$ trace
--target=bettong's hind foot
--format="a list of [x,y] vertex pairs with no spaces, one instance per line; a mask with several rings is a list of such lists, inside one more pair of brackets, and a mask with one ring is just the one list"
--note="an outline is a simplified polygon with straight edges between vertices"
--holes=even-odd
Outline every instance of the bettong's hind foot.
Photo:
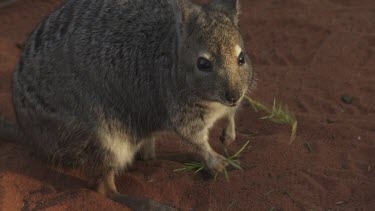
[[175,208],[172,205],[162,204],[155,201],[149,199],[139,198],[132,197],[120,194],[114,194],[110,196],[112,200],[125,205],[133,210],[138,211],[175,211],[179,210]]

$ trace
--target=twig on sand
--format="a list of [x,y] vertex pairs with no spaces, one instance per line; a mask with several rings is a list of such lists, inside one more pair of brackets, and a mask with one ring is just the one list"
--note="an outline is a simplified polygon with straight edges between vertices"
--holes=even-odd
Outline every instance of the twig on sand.
[[227,208],[227,210],[229,210],[234,207],[234,206],[237,202],[237,200],[233,200],[229,205]]
[[306,142],[304,145],[309,152],[312,153],[313,151],[313,150],[310,144]]

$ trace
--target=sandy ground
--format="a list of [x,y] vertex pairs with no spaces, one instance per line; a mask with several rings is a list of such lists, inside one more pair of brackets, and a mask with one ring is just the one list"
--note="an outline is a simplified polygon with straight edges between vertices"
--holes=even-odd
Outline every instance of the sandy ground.
[[[229,184],[222,176],[214,183],[197,174],[187,173],[173,173],[174,169],[182,166],[178,163],[158,160],[151,162],[137,162],[132,170],[117,179],[117,184],[121,193],[148,197],[158,201],[171,203],[184,210],[277,210],[375,210],[375,18],[375,2],[371,0],[314,0],[310,1],[294,0],[242,0],[241,27],[248,51],[251,55],[258,79],[258,87],[251,97],[272,106],[274,97],[287,104],[296,115],[299,121],[298,137],[293,144],[288,145],[289,128],[258,120],[263,114],[254,112],[245,104],[237,118],[238,140],[229,147],[231,151],[237,150],[249,139],[251,147],[245,151],[242,160],[243,171],[231,171]],[[51,210],[119,210],[127,208],[85,188],[85,180],[73,172],[63,172],[55,170],[32,158],[22,146],[0,142],[0,203],[2,210],[28,210],[33,208]],[[36,24],[55,7],[60,4],[61,0],[21,0],[0,10],[0,114],[14,121],[10,90],[10,78],[20,54],[20,47]],[[185,149],[175,137],[162,137],[158,145],[158,153]],[[211,143],[218,149],[219,128],[212,133]],[[343,94],[355,97],[352,104],[344,104],[340,98]],[[311,153],[306,147],[306,143],[312,147]]]

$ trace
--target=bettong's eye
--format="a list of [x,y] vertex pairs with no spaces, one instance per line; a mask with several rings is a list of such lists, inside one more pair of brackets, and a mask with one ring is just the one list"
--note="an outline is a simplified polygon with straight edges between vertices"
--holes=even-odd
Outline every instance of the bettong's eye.
[[243,52],[241,52],[238,58],[238,64],[240,65],[244,65],[246,63],[245,58],[245,56]]
[[204,71],[207,72],[212,70],[212,62],[202,57],[198,58],[197,62],[197,66],[200,71]]

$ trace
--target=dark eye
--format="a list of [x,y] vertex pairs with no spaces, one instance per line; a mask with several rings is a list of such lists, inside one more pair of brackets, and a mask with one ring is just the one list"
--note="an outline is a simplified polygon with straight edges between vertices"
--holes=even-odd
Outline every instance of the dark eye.
[[197,66],[200,71],[203,71],[208,72],[206,71],[211,71],[212,67],[212,65],[211,61],[208,60],[202,57],[198,58],[197,62]]
[[245,62],[245,57],[243,52],[241,52],[238,58],[238,64],[241,65],[245,64],[246,60]]

